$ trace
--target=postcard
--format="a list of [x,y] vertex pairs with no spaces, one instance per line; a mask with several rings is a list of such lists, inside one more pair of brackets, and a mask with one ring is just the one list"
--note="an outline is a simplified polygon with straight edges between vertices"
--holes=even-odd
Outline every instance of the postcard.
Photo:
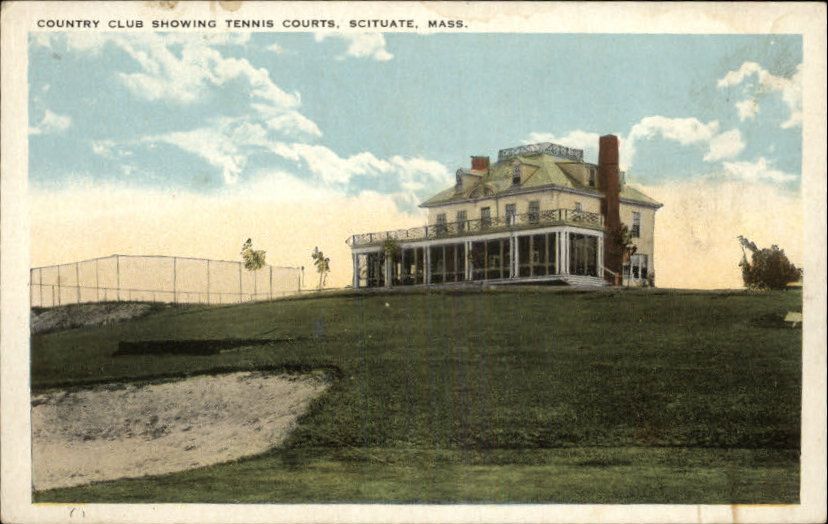
[[2,5],[2,353],[2,519],[6,522],[816,522],[826,519],[825,395],[826,121],[825,5],[815,4],[698,3],[22,2]]

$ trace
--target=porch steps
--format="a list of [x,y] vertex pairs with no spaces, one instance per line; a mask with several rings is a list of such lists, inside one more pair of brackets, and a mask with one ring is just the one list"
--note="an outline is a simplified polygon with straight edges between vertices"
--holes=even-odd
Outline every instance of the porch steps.
[[608,283],[602,278],[598,277],[575,275],[562,275],[561,279],[571,286],[576,287],[599,287],[608,286]]

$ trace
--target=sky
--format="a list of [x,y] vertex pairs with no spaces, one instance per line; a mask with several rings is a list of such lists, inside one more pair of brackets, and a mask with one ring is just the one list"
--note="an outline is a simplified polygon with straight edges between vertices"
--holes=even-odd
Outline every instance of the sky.
[[498,149],[545,140],[584,149],[586,161],[596,161],[598,136],[610,133],[620,136],[626,180],[665,204],[656,217],[656,282],[662,287],[739,288],[740,233],[762,245],[779,244],[796,263],[802,260],[801,156],[802,152],[802,37],[795,35],[403,34],[261,33],[31,33],[29,44],[29,175],[33,267],[111,254],[156,254],[237,259],[242,242],[250,236],[272,265],[309,266],[315,245],[331,256],[331,286],[350,283],[352,263],[345,240],[354,233],[423,225],[426,215],[416,204],[453,183],[454,170],[468,165],[470,155],[497,155]]

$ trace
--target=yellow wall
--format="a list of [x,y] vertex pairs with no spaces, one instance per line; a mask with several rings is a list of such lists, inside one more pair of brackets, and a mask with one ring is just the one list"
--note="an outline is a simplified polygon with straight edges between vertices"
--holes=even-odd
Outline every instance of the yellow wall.
[[[446,213],[446,220],[450,223],[456,221],[456,213],[461,210],[467,211],[467,220],[475,220],[480,218],[480,209],[484,207],[490,207],[492,217],[504,216],[506,205],[514,203],[517,207],[517,214],[527,213],[529,209],[529,202],[533,200],[539,200],[541,211],[556,209],[575,209],[575,202],[580,202],[583,210],[589,212],[600,213],[600,198],[596,197],[546,189],[536,193],[527,193],[518,195],[502,197],[496,199],[491,197],[472,202],[466,202],[431,208],[428,209],[428,224],[435,224],[439,213]],[[632,214],[635,210],[641,214],[640,237],[633,240],[637,248],[637,253],[648,255],[650,271],[654,271],[654,227],[656,210],[651,208],[632,204],[620,203],[620,218],[622,223],[632,228]]]
[[651,208],[624,203],[622,202],[620,206],[620,216],[621,222],[631,228],[633,223],[633,211],[641,213],[640,237],[632,239],[636,246],[638,254],[646,254],[648,257],[648,269],[651,273],[655,271],[654,256],[654,227],[656,210]]
[[428,209],[428,224],[435,224],[437,220],[437,214],[446,213],[446,219],[448,223],[456,221],[456,213],[461,210],[466,210],[468,220],[480,219],[480,209],[484,207],[490,207],[492,217],[504,216],[506,204],[517,204],[517,214],[529,213],[529,202],[535,200],[539,201],[541,211],[556,209],[575,209],[575,202],[580,202],[584,211],[596,213],[600,213],[600,199],[596,197],[551,190],[545,190],[540,192],[494,198],[490,197],[473,202],[466,202],[431,208]]

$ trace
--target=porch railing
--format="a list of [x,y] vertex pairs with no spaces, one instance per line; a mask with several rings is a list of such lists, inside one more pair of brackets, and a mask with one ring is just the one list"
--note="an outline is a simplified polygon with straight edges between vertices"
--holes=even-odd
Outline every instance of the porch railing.
[[571,225],[596,229],[603,229],[603,218],[601,214],[571,209],[556,209],[537,212],[469,220],[458,222],[436,224],[392,231],[358,234],[352,236],[347,242],[350,247],[358,247],[382,244],[387,240],[406,242],[458,237],[488,233],[562,225]]

